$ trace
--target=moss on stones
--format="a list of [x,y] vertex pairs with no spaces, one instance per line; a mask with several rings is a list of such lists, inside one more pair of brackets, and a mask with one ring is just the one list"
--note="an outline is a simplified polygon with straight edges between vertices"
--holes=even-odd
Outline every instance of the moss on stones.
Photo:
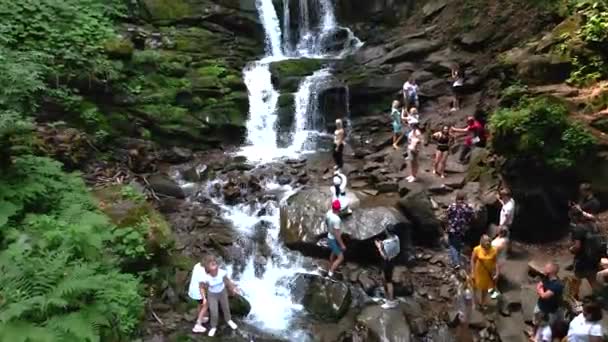
[[143,0],[142,3],[148,15],[148,19],[154,22],[168,23],[191,17],[195,16],[194,10],[185,0]]
[[134,45],[130,40],[120,36],[117,36],[105,42],[104,47],[105,51],[111,58],[126,59],[130,59],[134,51]]
[[310,75],[316,71],[322,68],[324,61],[317,59],[301,58],[303,59],[291,59],[270,63],[270,70],[273,78],[279,79],[283,79],[291,77],[302,77]]

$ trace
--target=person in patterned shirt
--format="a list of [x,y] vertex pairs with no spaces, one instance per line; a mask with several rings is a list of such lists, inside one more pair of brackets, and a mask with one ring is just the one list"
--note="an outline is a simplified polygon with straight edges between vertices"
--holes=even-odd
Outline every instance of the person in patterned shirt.
[[466,196],[464,192],[459,191],[456,195],[456,201],[448,207],[447,212],[448,225],[447,230],[449,250],[449,254],[452,266],[457,270],[461,265],[461,252],[464,242],[464,235],[474,216],[474,210],[470,205],[466,203]]

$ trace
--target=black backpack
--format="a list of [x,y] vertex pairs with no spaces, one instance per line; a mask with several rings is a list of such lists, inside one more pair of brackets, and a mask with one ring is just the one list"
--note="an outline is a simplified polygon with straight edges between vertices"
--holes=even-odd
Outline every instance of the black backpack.
[[606,251],[607,245],[606,237],[596,231],[588,230],[585,237],[584,250],[584,254],[586,258],[590,261],[599,263],[600,259],[606,255]]

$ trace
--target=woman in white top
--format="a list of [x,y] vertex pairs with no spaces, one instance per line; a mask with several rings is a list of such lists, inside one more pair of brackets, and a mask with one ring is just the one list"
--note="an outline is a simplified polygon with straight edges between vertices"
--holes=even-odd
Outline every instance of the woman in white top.
[[332,196],[332,203],[336,200],[340,201],[341,209],[341,214],[348,214],[353,213],[349,206],[348,200],[346,194],[347,177],[339,170],[334,171],[333,184],[330,189]]
[[[491,244],[497,251],[497,262],[496,266],[499,270],[503,268],[507,259],[509,238],[508,235],[508,230],[504,227],[500,227],[497,236],[492,240]],[[496,298],[501,294],[496,287],[489,290],[492,299]]]
[[602,310],[600,305],[597,302],[586,300],[583,306],[583,312],[574,318],[570,323],[567,337],[569,342],[603,342],[603,330],[601,325],[602,315]]
[[419,123],[417,119],[411,116],[409,118],[409,122],[411,129],[410,133],[408,135],[408,157],[410,161],[410,176],[406,178],[409,183],[417,181],[418,166],[418,162],[420,146],[422,141],[422,133],[419,127]]
[[343,122],[340,118],[335,121],[336,129],[334,133],[334,137],[333,156],[335,164],[335,169],[341,169],[343,166],[343,152],[344,148],[345,132]]
[[462,70],[461,70],[459,66],[455,66],[452,70],[452,78],[453,82],[452,86],[452,90],[454,98],[453,99],[451,111],[456,111],[461,109],[461,104],[463,95],[464,85],[464,74]]
[[219,269],[217,261],[214,256],[206,256],[204,264],[206,274],[203,278],[202,282],[209,304],[211,327],[208,334],[211,337],[215,335],[217,328],[219,316],[218,303],[221,307],[225,320],[231,329],[236,330],[237,326],[235,322],[231,320],[231,316],[228,298],[228,291],[232,294],[236,294],[238,290],[235,285],[228,276],[226,271],[222,269]]
[[203,281],[206,274],[204,268],[201,263],[197,263],[193,268],[190,282],[188,292],[189,297],[195,300],[199,303],[199,310],[197,318],[196,323],[192,330],[195,333],[203,333],[207,330],[201,324],[208,322],[209,318],[207,314],[208,310],[208,305],[206,297],[204,296],[204,292]]

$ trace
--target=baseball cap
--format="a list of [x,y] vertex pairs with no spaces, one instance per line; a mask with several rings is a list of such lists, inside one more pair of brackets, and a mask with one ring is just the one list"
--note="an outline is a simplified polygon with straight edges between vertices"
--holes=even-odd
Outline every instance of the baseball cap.
[[341,209],[341,205],[339,200],[334,200],[332,203],[332,210],[337,211],[339,211]]

